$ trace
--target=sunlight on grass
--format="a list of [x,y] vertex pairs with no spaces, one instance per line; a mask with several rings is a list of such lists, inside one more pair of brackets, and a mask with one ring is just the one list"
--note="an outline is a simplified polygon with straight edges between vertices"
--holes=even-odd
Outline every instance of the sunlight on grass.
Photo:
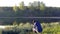
[[[60,34],[60,24],[56,23],[58,24],[54,23],[41,23],[43,28],[43,32],[41,33],[46,34]],[[31,25],[28,21],[27,23],[23,24],[25,23],[21,23],[17,26],[16,27],[12,25],[3,25],[5,26],[0,25],[0,29],[4,29],[7,30],[5,29],[10,30],[11,30],[13,26],[14,29],[13,30],[17,28],[19,29],[17,30],[21,29],[21,33],[24,33],[22,32],[27,33],[34,34],[32,33],[34,32],[30,31],[32,27],[32,23]],[[29,30],[28,32],[24,31],[26,30],[24,29]],[[3,31],[1,30],[0,30],[1,32]],[[7,28],[8,28],[9,29],[7,29]]]

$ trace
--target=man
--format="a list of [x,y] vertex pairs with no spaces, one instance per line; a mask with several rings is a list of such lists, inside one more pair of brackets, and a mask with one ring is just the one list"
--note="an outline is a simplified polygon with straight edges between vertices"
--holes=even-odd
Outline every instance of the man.
[[40,23],[41,22],[35,21],[33,19],[33,32],[37,33],[35,34],[40,34],[41,33],[42,34],[42,27]]

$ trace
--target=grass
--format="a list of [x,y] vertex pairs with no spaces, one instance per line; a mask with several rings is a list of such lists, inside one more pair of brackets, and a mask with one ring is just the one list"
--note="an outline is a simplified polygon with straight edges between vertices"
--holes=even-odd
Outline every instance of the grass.
[[[49,23],[42,23],[43,31],[42,33],[45,34],[60,34],[60,24],[56,24],[52,23],[53,24]],[[20,24],[13,29],[12,31],[16,31],[15,32],[19,31],[20,33],[21,34],[35,34],[31,31],[32,25],[29,23],[27,23],[25,24],[22,23]],[[0,32],[2,31],[1,29]]]
[[[48,24],[46,23],[46,24],[44,23],[44,24],[42,24],[42,27],[43,27],[43,32],[42,32],[43,34],[60,34],[60,24],[54,24],[54,23],[52,25],[49,23]],[[24,29],[27,28],[27,29],[32,28],[31,24],[27,23],[25,25],[24,24],[22,28],[24,28]],[[30,33],[32,34],[33,32]],[[20,25],[19,27],[21,27]],[[45,24],[45,25],[44,24]]]

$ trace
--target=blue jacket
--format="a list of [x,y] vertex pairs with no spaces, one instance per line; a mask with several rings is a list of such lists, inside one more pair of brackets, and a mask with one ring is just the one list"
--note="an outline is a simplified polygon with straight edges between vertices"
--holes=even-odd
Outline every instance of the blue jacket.
[[36,24],[38,32],[42,32],[42,27],[40,23],[40,22],[37,21]]

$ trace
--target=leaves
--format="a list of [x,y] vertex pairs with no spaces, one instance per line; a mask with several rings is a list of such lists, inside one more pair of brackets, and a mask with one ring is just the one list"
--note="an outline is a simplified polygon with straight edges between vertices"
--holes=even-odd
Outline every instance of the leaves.
[[13,10],[16,12],[18,8],[16,5],[14,7],[13,5]]
[[24,10],[24,6],[25,8],[24,3],[25,2],[21,2],[19,5],[19,9],[22,10]]
[[41,2],[40,5],[40,10],[45,10],[45,6],[43,2]]

